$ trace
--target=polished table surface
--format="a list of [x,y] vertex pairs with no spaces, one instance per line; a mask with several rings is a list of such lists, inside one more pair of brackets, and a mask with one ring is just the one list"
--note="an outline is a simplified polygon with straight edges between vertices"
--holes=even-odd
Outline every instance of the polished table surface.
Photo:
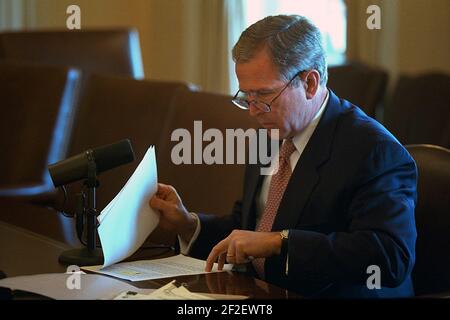
[[[24,275],[66,272],[66,267],[58,262],[59,255],[64,251],[72,248],[81,246],[76,237],[73,219],[65,217],[60,213],[48,208],[2,200],[0,204],[0,269],[9,277]],[[253,299],[275,299],[300,298],[300,296],[294,293],[241,273],[233,272],[222,272],[145,281],[133,282],[132,285],[142,288],[158,288],[174,279],[179,283],[186,284],[190,291],[220,294],[246,295]],[[154,259],[168,256],[174,253],[170,249],[162,248],[145,248],[140,250],[130,259]]]

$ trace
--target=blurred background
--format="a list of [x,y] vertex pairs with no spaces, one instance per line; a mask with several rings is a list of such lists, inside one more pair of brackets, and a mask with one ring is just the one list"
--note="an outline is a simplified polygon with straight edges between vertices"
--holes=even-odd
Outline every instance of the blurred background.
[[[66,29],[67,7],[73,3],[81,8],[81,29],[129,27],[136,28],[139,33],[145,77],[151,79],[188,81],[196,84],[206,91],[231,93],[237,90],[230,53],[231,48],[243,30],[252,23],[267,15],[284,13],[305,15],[314,21],[324,33],[331,65],[351,61],[358,61],[385,68],[389,74],[390,82],[394,82],[400,73],[418,73],[431,70],[450,72],[449,56],[450,52],[450,5],[448,0],[314,0],[142,0],[0,0],[0,31],[16,30]],[[381,30],[369,30],[365,24],[369,16],[366,12],[367,7],[374,4],[381,8]]]

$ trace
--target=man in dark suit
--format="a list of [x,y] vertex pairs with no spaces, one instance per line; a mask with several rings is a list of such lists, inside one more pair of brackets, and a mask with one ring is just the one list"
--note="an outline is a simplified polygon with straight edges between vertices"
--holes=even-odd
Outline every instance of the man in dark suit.
[[349,102],[338,98],[326,85],[327,74],[325,58],[319,30],[305,18],[298,16],[277,16],[266,18],[248,27],[232,50],[240,89],[233,99],[234,104],[250,113],[265,129],[278,129],[281,145],[277,170],[272,175],[262,176],[259,165],[247,165],[242,200],[237,202],[233,213],[226,217],[189,213],[173,187],[160,184],[157,194],[151,199],[150,206],[161,211],[161,225],[178,233],[182,251],[196,257],[207,258],[206,271],[211,270],[213,263],[217,261],[220,269],[225,262],[236,264],[249,263],[256,275],[267,281],[312,297],[368,298],[373,297],[406,297],[414,295],[410,275],[414,264],[416,232],[414,221],[417,173],[415,164],[409,154],[388,131]]

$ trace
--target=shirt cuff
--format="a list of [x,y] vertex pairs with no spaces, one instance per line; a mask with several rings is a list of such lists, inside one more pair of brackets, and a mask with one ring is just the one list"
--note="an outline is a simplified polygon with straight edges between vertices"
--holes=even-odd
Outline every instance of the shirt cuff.
[[287,254],[286,259],[286,260],[285,275],[288,276],[288,272],[289,260],[289,254]]
[[188,244],[186,241],[184,241],[179,235],[178,237],[180,248],[180,253],[184,255],[189,255],[192,246],[198,237],[199,233],[200,233],[201,227],[200,221],[198,215],[192,212],[188,213],[197,221],[196,229],[191,239]]

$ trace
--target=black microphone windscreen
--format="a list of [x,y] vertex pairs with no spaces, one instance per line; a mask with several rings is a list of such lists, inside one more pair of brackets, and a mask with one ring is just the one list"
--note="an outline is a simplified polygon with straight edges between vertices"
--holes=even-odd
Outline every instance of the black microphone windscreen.
[[125,139],[118,142],[104,146],[93,149],[93,153],[97,167],[97,172],[99,173],[133,161],[134,159],[134,153],[129,139]]
[[[125,139],[118,142],[92,149],[92,152],[96,167],[97,174],[130,162],[134,161],[134,153],[129,139]],[[87,178],[88,172],[88,164],[87,151],[79,154],[53,164],[48,165],[49,172],[55,187],[73,182],[79,180]]]

